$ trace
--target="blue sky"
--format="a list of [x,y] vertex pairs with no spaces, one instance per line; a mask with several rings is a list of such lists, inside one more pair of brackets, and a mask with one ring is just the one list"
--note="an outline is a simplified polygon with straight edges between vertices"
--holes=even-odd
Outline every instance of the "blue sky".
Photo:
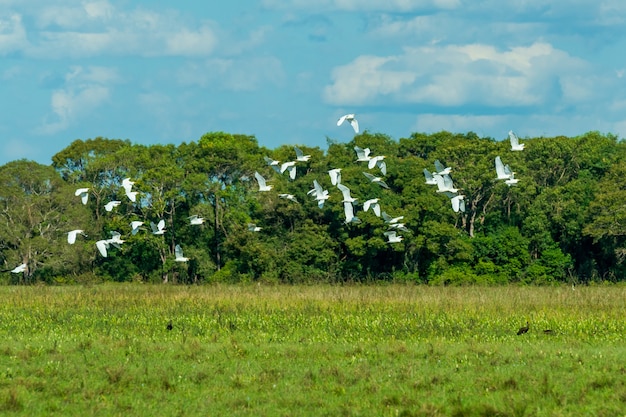
[[343,113],[355,113],[363,130],[386,133],[398,140],[414,132],[469,131],[503,140],[511,128],[521,137],[563,135],[574,136],[593,129],[626,137],[626,2],[619,0],[257,0],[217,1],[43,0],[0,0],[0,164],[23,157],[44,163],[74,140],[100,136],[127,139],[140,144],[189,142],[212,130],[255,135],[261,145],[271,148],[286,144],[326,147],[326,137],[347,142],[354,135],[348,124],[338,127],[334,123]]

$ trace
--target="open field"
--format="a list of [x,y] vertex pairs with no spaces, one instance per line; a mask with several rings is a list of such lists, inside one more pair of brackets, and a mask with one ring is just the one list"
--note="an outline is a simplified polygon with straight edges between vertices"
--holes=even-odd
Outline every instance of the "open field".
[[[470,415],[533,416],[626,416],[626,287],[553,287],[445,288],[413,286],[163,286],[109,285],[85,287],[0,287],[0,415],[160,415],[284,415],[411,416]],[[515,333],[529,319],[531,331],[518,337]],[[171,318],[173,330],[166,328]]]

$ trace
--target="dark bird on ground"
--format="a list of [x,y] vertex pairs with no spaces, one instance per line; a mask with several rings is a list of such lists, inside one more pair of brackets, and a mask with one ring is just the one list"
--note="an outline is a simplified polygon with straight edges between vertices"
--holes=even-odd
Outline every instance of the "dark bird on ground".
[[173,329],[173,325],[171,320],[170,320],[166,327],[167,330],[170,331]]
[[543,330],[544,335],[545,334],[549,334],[550,335],[554,334],[554,331],[551,329],[547,329]]
[[526,326],[522,327],[518,330],[517,335],[521,335],[528,332],[529,330],[529,324],[527,320]]

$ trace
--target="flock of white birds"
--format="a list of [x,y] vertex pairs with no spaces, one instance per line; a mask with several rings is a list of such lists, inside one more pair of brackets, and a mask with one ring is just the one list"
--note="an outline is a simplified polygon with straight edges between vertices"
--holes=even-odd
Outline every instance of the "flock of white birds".
[[[437,192],[442,193],[448,197],[455,212],[465,212],[464,196],[454,186],[450,174],[453,168],[444,166],[440,161],[435,160],[435,171],[423,170],[426,184],[437,186]],[[362,203],[364,213],[371,209],[375,216],[381,217],[388,228],[384,235],[390,244],[401,242],[403,238],[398,232],[408,232],[405,223],[401,223],[403,216],[393,217],[381,209],[380,198],[371,198]],[[328,171],[331,183],[342,193],[345,219],[345,224],[358,223],[362,221],[355,215],[358,198],[352,197],[350,189],[341,182],[341,168],[335,168]],[[296,179],[296,165],[300,162],[308,162],[312,155],[305,155],[298,147],[294,146],[296,156],[295,160],[282,163],[266,156],[264,158],[268,166],[281,175],[287,172],[291,180]],[[377,167],[383,177],[388,173],[384,155],[372,156],[369,148],[361,148],[355,145],[356,158],[355,162],[366,162],[369,171]],[[124,242],[120,233],[116,231],[111,231],[111,238],[96,241],[95,245],[102,257],[108,257],[108,251],[112,246],[119,249]],[[496,180],[504,180],[509,187],[518,183],[509,165],[504,164],[498,155],[495,159]],[[306,194],[313,196],[319,208],[323,208],[325,201],[330,198],[329,191],[324,189],[317,180],[313,180],[313,188]],[[132,190],[134,183],[129,177],[122,180],[122,186],[128,199],[132,202],[136,202],[138,192]],[[342,125],[345,121],[349,122],[355,133],[359,134],[359,124],[354,114],[347,114],[339,118],[337,126]],[[385,189],[390,189],[382,177],[363,171],[363,175],[371,182]],[[259,172],[254,173],[260,192],[268,192],[273,188]],[[166,232],[164,219],[160,219],[157,223],[150,222],[151,232],[155,235],[162,235]],[[508,131],[512,151],[522,151],[525,145],[520,143],[513,131]],[[78,235],[87,236],[81,228],[67,232],[67,241],[70,245],[75,243]],[[80,196],[82,204],[87,205],[90,188],[78,188],[75,192],[75,196]],[[190,259],[184,256],[181,246],[176,244],[174,253],[176,262],[186,262]],[[132,236],[143,230],[144,221],[132,221],[130,224]],[[108,213],[121,204],[120,200],[111,200],[103,206]],[[203,225],[204,219],[194,214],[188,218],[191,225]],[[299,204],[297,198],[293,194],[280,193],[279,197]],[[9,271],[13,273],[22,273],[27,270],[27,264],[24,263]],[[252,232],[260,232],[262,228],[253,223],[248,223],[248,230]]]

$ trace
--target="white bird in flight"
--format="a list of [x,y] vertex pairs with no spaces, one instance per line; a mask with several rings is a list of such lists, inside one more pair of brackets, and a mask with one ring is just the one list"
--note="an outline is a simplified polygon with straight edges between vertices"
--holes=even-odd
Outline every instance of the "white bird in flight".
[[294,195],[292,194],[285,193],[281,193],[280,195],[279,193],[279,197],[283,199],[287,199],[296,203],[298,203],[298,201]]
[[435,172],[436,174],[441,175],[449,174],[452,170],[451,167],[444,167],[444,166],[437,158],[434,163],[436,169]]
[[178,243],[175,247],[175,261],[178,262],[186,262],[190,259],[188,257],[184,257],[182,248],[181,247]]
[[428,169],[424,168],[423,170],[425,178],[425,183],[428,185],[437,185],[437,183],[431,172]]
[[510,178],[510,175],[509,175],[505,172],[504,165],[501,160],[500,156],[496,156],[495,159],[495,167],[497,176],[496,180],[506,180]]
[[446,196],[450,199],[452,207],[454,212],[465,212],[465,202],[464,197],[466,196],[457,193],[447,192],[445,192]]
[[268,166],[269,166],[273,169],[278,173],[282,173],[280,171],[280,161],[272,159],[266,156],[264,156],[264,158]]
[[328,171],[328,173],[330,177],[332,185],[337,185],[341,183],[341,168],[336,168]]
[[188,217],[189,221],[190,221],[190,225],[200,225],[204,223],[205,221],[205,219],[197,215],[193,215]]
[[140,229],[139,228],[145,223],[142,221],[133,221],[130,223],[131,229],[131,233],[132,235],[136,235]]
[[351,196],[351,192],[349,188],[343,184],[337,184],[337,188],[342,192],[343,198],[342,202],[349,202],[351,203],[357,201],[357,199]]
[[22,264],[16,267],[12,270],[9,272],[16,273],[21,273],[25,271],[27,267],[27,265],[26,263],[22,263]]
[[131,182],[130,178],[124,178],[122,182],[122,186],[125,190],[125,194],[132,202],[136,202],[136,197],[138,193],[139,192],[133,191],[132,190],[132,186],[136,183],[132,181]]
[[386,164],[384,160],[385,156],[383,155],[379,155],[381,156],[376,156],[371,158],[368,162],[368,168],[373,170],[374,166],[378,166],[378,167],[383,175],[386,175]]
[[357,119],[355,118],[355,114],[347,114],[340,117],[337,122],[337,126],[338,126],[342,125],[344,121],[348,121],[351,125],[355,133],[359,133],[359,127]]
[[301,162],[305,162],[309,160],[311,156],[312,155],[304,155],[304,154],[301,149],[300,149],[296,146],[294,146],[294,149],[296,153],[296,161]]
[[286,171],[288,171],[289,175],[289,177],[293,180],[295,179],[296,175],[296,165],[295,167],[296,162],[294,161],[290,161],[282,164],[280,169],[280,173],[282,174]]
[[354,146],[354,149],[357,155],[357,162],[368,162],[368,164],[371,159],[371,157],[369,156],[371,152],[369,148],[367,148],[363,149],[357,146]]
[[512,151],[521,151],[525,148],[525,144],[521,144],[519,143],[519,139],[515,133],[512,130],[508,133],[509,137]]
[[377,217],[381,217],[381,210],[378,198],[374,198],[366,201],[363,204],[363,211],[366,212],[368,211],[370,207],[371,207],[374,213]]
[[363,175],[367,177],[370,181],[379,185],[384,188],[389,189],[389,186],[385,183],[381,177],[377,177],[369,173],[365,172],[363,172]]
[[107,239],[103,239],[105,240],[100,240],[95,242],[97,248],[100,253],[103,257],[108,257],[108,253],[107,251],[109,247],[109,240]]
[[509,187],[518,183],[519,179],[514,178],[514,174],[515,174],[511,169],[509,165],[507,165],[509,164],[505,165],[504,170],[507,175],[509,175],[509,177],[505,182]]
[[257,172],[254,173],[255,177],[259,185],[259,191],[264,192],[269,191],[271,190],[273,186],[271,185],[267,185],[265,179],[262,175]]
[[387,236],[388,240],[386,241],[389,243],[398,243],[402,241],[403,237],[397,234],[395,230],[392,230],[384,232],[384,235]]
[[88,200],[88,194],[89,188],[80,188],[75,191],[75,196],[80,196],[81,198],[82,204],[86,205]]
[[111,212],[113,208],[119,206],[121,203],[121,201],[114,200],[109,202],[104,206],[107,212]]
[[353,223],[359,223],[360,219],[354,215],[354,207],[352,202],[343,201],[344,209],[344,213],[346,218],[345,221],[346,224]]
[[162,219],[156,224],[152,223],[154,222],[150,222],[151,230],[152,228],[152,233],[155,235],[163,235],[166,231],[165,227],[165,223],[164,219]]
[[83,230],[77,229],[69,232],[68,231],[68,235],[67,240],[69,244],[73,244],[75,243],[77,234],[81,234],[84,236]]
[[453,182],[449,174],[442,175],[436,174],[435,173],[434,177],[437,183],[438,188],[437,192],[447,192],[456,193],[458,190],[454,188]]
[[382,213],[382,217],[385,222],[386,223],[391,224],[395,224],[397,223],[405,217],[403,216],[393,217],[383,211]]
[[325,201],[330,198],[328,190],[324,190],[321,186],[317,181],[318,180],[314,180],[314,188],[310,190],[307,194],[312,194],[315,196],[315,200],[317,200],[319,208],[323,208],[324,204]]

